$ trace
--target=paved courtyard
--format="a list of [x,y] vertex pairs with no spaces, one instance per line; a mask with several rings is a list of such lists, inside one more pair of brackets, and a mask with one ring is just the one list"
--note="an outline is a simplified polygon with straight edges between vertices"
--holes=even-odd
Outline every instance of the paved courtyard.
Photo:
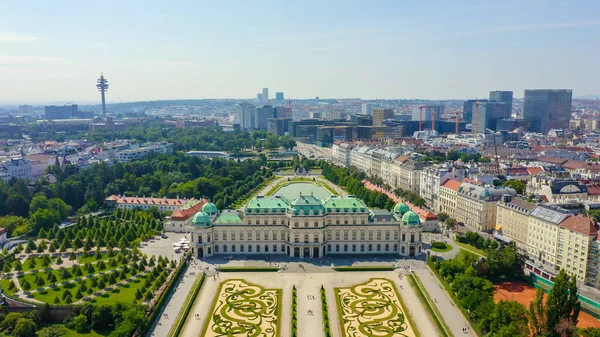
[[388,279],[394,283],[407,306],[417,328],[423,336],[437,336],[437,333],[424,308],[410,286],[406,277],[398,278],[398,272],[351,272],[347,273],[322,271],[288,272],[268,273],[219,273],[209,272],[210,276],[200,293],[199,298],[191,312],[181,336],[186,337],[198,337],[210,317],[211,306],[219,288],[220,283],[232,279],[240,279],[271,289],[283,289],[282,308],[282,315],[280,329],[280,336],[289,336],[291,323],[291,299],[292,285],[297,287],[298,336],[304,336],[319,337],[324,336],[322,316],[320,306],[320,288],[323,284],[326,290],[332,336],[337,337],[342,337],[341,328],[338,318],[334,288],[351,286],[366,282],[375,277]]

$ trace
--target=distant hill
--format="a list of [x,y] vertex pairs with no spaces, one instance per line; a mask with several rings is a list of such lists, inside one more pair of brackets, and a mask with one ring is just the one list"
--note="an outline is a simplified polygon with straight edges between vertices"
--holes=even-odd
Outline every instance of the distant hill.
[[584,95],[582,96],[574,97],[574,99],[579,99],[596,100],[600,100],[600,96],[598,95]]

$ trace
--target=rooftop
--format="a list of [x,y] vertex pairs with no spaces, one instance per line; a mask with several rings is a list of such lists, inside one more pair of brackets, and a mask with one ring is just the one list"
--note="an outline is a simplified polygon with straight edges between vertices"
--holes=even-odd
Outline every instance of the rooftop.
[[581,216],[570,216],[560,223],[560,226],[580,233],[589,236],[596,236],[598,233],[598,228],[593,219],[587,217]]

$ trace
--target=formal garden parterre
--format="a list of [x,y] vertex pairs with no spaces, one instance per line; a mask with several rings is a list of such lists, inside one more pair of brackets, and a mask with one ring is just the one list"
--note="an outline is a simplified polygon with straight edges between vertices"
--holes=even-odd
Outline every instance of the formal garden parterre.
[[230,279],[221,283],[214,299],[209,318],[203,329],[202,336],[244,336],[253,337],[257,336],[272,337],[279,336],[281,321],[282,289],[266,289],[259,285],[253,284],[241,279]]
[[335,288],[336,300],[341,330],[344,337],[374,336],[379,337],[393,337],[397,336],[408,337],[415,336],[407,314],[401,303],[400,295],[392,282],[382,278],[374,278],[367,282],[350,287],[341,288]]

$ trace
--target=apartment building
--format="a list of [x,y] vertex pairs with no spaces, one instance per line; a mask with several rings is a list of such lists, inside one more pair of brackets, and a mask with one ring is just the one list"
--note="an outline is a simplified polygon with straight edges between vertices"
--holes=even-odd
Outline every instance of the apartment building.
[[587,284],[597,284],[597,269],[590,263],[596,263],[598,258],[594,257],[595,261],[590,258],[590,247],[596,239],[598,235],[598,229],[593,219],[581,216],[570,216],[558,225],[558,236],[556,260],[557,267],[564,270],[571,275],[575,275],[578,280]]
[[138,148],[131,148],[117,153],[116,158],[119,162],[127,162],[140,159],[149,154],[154,152],[159,153],[173,153],[173,144],[167,143],[161,143],[159,144],[145,144]]
[[436,210],[438,213],[443,212],[447,214],[451,217],[455,218],[456,214],[456,206],[457,194],[458,190],[462,182],[452,179],[447,181],[440,186],[439,193],[439,198],[438,207]]
[[417,194],[419,193],[420,183],[420,176],[422,170],[430,165],[427,163],[415,162],[412,160],[408,160],[400,166],[399,171],[398,183],[398,187],[404,190],[413,192]]
[[534,194],[544,196],[549,202],[556,203],[566,203],[572,201],[583,201],[588,199],[588,193],[587,186],[573,179],[559,179],[549,176],[533,176],[526,187],[526,194]]
[[513,243],[517,247],[523,252],[527,251],[527,243],[529,216],[537,204],[507,195],[503,197],[501,201],[497,203],[497,224],[494,233],[494,237],[509,243]]
[[463,182],[458,189],[455,214],[456,221],[464,223],[467,226],[480,231],[492,232],[496,225],[496,220],[497,202],[500,201],[503,195],[517,196],[515,189],[505,187],[501,188],[488,187],[468,182]]
[[544,272],[549,276],[555,274],[557,263],[557,245],[559,224],[569,217],[570,213],[563,209],[542,204],[538,204],[534,209],[529,216],[528,226],[527,245],[528,262],[531,266]]

